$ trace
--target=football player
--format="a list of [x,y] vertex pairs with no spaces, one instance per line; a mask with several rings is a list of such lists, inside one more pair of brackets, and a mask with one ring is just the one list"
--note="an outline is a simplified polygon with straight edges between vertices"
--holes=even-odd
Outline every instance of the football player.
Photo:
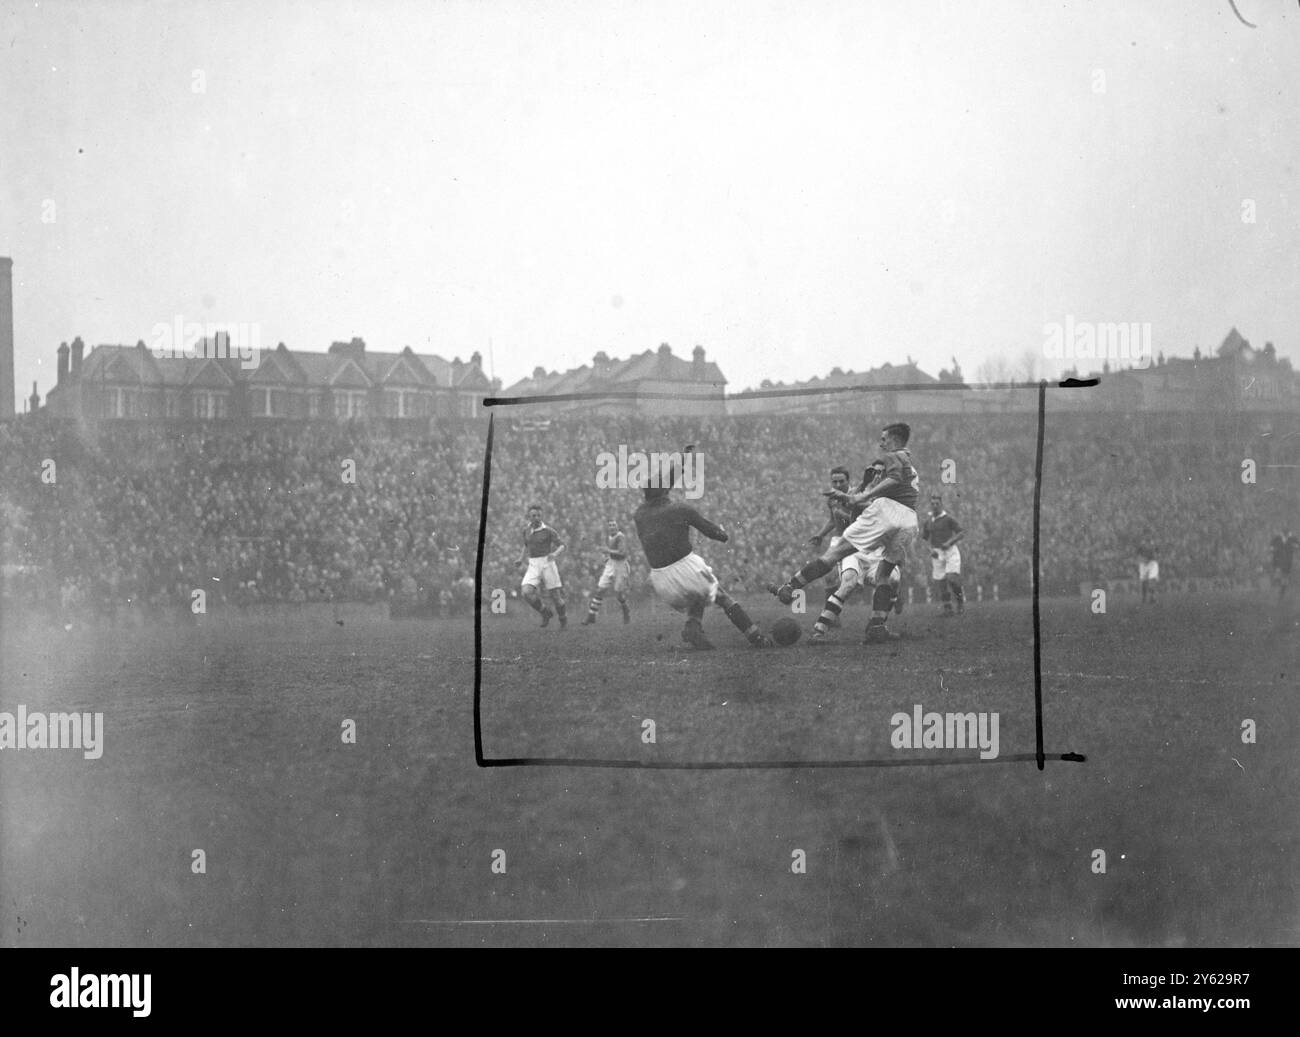
[[964,593],[961,577],[961,557],[957,544],[965,535],[958,523],[944,508],[941,495],[933,493],[930,497],[930,512],[923,525],[921,536],[930,546],[932,568],[931,579],[938,584],[943,608],[943,616],[950,617],[954,615],[953,600],[956,604],[955,614],[959,615],[964,612]]
[[[827,535],[831,535],[831,547],[841,538],[844,530],[860,512],[861,508],[851,510],[829,497],[826,501],[829,513],[826,524],[806,542],[810,548],[820,551]],[[826,574],[824,581],[827,606],[831,604],[831,599],[841,587],[844,561],[842,561]],[[848,470],[841,465],[830,470],[832,490],[848,491],[850,476]],[[845,598],[841,597],[828,626],[839,626],[839,614]]]
[[1289,594],[1293,557],[1300,544],[1300,540],[1287,529],[1275,534],[1271,541],[1272,580],[1278,591],[1278,601],[1280,602]]
[[620,530],[616,520],[607,520],[606,544],[601,549],[608,555],[597,586],[590,600],[587,614],[582,625],[594,625],[605,594],[612,586],[622,611],[624,625],[630,624],[630,612],[627,600],[627,588],[630,576],[630,563],[627,555],[625,534]]
[[[829,643],[827,636],[829,628],[838,627],[843,606],[852,595],[864,582],[863,565],[866,557],[860,552],[856,552],[840,560],[837,568],[834,572],[837,579],[836,589],[828,595],[822,611],[814,625],[809,643],[815,645]],[[843,516],[844,521],[839,530],[840,534],[864,510],[861,504],[850,508],[828,497],[828,503],[834,515]],[[861,482],[855,492],[859,492],[873,485],[883,477],[884,465],[882,461],[877,460],[864,471]],[[848,490],[847,473],[844,469],[835,469],[846,475],[843,485],[833,485],[832,489],[843,492]],[[896,569],[892,576],[896,588],[899,576]],[[895,609],[900,607],[896,598]],[[831,548],[836,545],[832,539]]]
[[681,638],[700,651],[714,648],[702,631],[702,619],[708,604],[715,604],[722,608],[732,623],[755,648],[771,647],[772,641],[762,633],[740,604],[722,589],[709,566],[691,547],[690,528],[694,528],[710,539],[725,543],[729,538],[725,530],[706,519],[687,503],[670,499],[668,487],[646,487],[643,491],[645,500],[634,514],[634,524],[646,558],[651,568],[650,581],[656,595],[670,607],[687,615]]
[[885,475],[873,484],[854,494],[833,490],[825,492],[827,496],[849,505],[865,505],[864,510],[846,529],[839,545],[831,547],[819,558],[807,563],[781,587],[768,587],[785,605],[791,603],[795,590],[824,575],[835,563],[859,551],[864,557],[864,573],[875,586],[871,617],[867,627],[864,644],[896,639],[898,635],[887,630],[886,624],[896,593],[895,572],[904,561],[917,531],[916,505],[919,494],[919,479],[907,448],[911,430],[908,424],[900,422],[886,426],[879,436]]
[[1144,544],[1138,547],[1138,577],[1140,582],[1141,602],[1145,604],[1149,599],[1153,604],[1156,600],[1156,595],[1159,578],[1159,563],[1156,550],[1148,545]]
[[[564,594],[555,558],[566,549],[556,531],[543,522],[541,505],[535,504],[528,508],[528,525],[523,534],[523,551],[518,565],[524,573],[521,585],[521,594],[528,605],[541,615],[543,629],[548,625],[553,615],[558,615],[561,630],[567,625]],[[543,590],[549,593],[555,612],[543,602],[541,594]]]

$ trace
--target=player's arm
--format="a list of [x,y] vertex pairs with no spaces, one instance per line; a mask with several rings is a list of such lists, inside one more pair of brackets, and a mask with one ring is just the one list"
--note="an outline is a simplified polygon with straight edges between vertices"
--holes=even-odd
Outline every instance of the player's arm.
[[868,503],[875,497],[890,489],[901,485],[901,481],[893,476],[885,476],[868,488],[860,492],[851,493],[833,490],[824,492],[827,496],[853,506]]
[[706,519],[692,508],[686,506],[684,510],[688,523],[703,535],[710,539],[721,542],[728,542],[729,536],[723,528]]
[[548,553],[548,558],[552,561],[565,550],[565,545],[552,529],[551,534],[551,549]]
[[945,550],[953,546],[964,538],[964,531],[958,530],[955,534],[946,541],[941,547]]
[[828,518],[825,524],[820,531],[810,537],[808,543],[814,547],[819,547],[824,538],[836,528],[834,517]]

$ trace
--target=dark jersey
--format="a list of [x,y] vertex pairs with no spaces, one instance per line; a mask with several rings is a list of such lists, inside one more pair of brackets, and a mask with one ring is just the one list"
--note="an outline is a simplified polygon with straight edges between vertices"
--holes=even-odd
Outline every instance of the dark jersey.
[[530,526],[524,531],[524,540],[528,554],[530,558],[544,557],[560,546],[562,542],[555,531],[543,523],[540,527],[535,529]]
[[905,448],[901,450],[884,453],[882,459],[885,465],[884,478],[897,480],[898,485],[876,496],[891,498],[915,511],[919,495],[919,477],[911,462],[910,452]]
[[1271,543],[1272,551],[1272,563],[1274,568],[1286,574],[1291,571],[1294,554],[1300,543],[1295,536],[1285,537],[1278,535],[1273,538]]
[[842,536],[846,528],[853,522],[857,515],[863,510],[860,506],[854,507],[829,498],[827,502],[830,515],[830,520],[832,524],[832,536]]
[[925,521],[922,532],[922,538],[935,548],[945,545],[950,539],[961,532],[961,528],[952,516],[943,511],[939,516],[929,516]]
[[1147,562],[1157,560],[1157,553],[1155,549],[1148,546],[1142,546],[1138,548],[1138,557],[1141,562]]
[[609,549],[609,558],[614,561],[619,561],[623,560],[627,557],[625,543],[625,536],[623,532],[619,531],[611,535],[607,535],[607,546]]
[[712,540],[725,541],[727,536],[720,527],[704,518],[690,505],[665,496],[651,499],[642,504],[635,513],[634,522],[642,548],[651,567],[657,570],[672,565],[692,552],[689,529],[693,527]]

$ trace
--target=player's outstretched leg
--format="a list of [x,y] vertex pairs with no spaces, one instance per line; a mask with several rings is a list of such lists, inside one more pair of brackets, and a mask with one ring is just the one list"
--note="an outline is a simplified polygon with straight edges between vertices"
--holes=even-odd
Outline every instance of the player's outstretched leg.
[[830,572],[840,557],[829,553],[807,563],[795,574],[780,587],[770,585],[766,588],[784,604],[790,604],[793,600],[793,593]]
[[[823,582],[825,591],[824,607],[840,591],[843,580],[843,573],[835,566],[826,576]],[[834,618],[828,625],[833,628],[838,627],[841,623],[837,612]],[[841,607],[845,596],[840,594]]]
[[956,605],[956,613],[959,615],[964,612],[964,592],[960,575],[953,573],[947,575],[946,581]]
[[598,588],[592,595],[589,603],[587,615],[584,617],[582,625],[593,625],[596,621],[598,613],[600,609],[603,597],[603,590]]
[[[566,608],[565,599],[562,588],[555,588],[550,593],[555,607],[555,611],[558,616],[560,628],[563,629],[567,626]],[[548,619],[548,616],[544,616],[544,621]]]
[[844,605],[859,586],[858,574],[849,568],[842,571],[842,578],[835,592],[828,596],[824,607],[818,619],[815,623],[810,638],[810,644],[827,644],[827,633],[830,628],[839,625],[839,618]]
[[773,643],[770,638],[763,634],[756,623],[750,618],[741,604],[720,588],[715,596],[715,603],[722,608],[732,623],[747,639],[753,647],[771,647]]
[[841,597],[838,591],[828,596],[822,611],[814,625],[810,638],[810,643],[816,644],[827,643],[827,634],[829,629],[834,626],[838,626],[841,612],[847,595]]
[[702,629],[702,620],[705,609],[705,603],[703,599],[693,602],[687,609],[687,619],[682,634],[682,640],[699,650],[711,650],[715,647],[705,636]]
[[888,616],[893,607],[896,586],[890,580],[896,567],[894,563],[883,561],[879,564],[876,576],[872,604],[872,613],[865,632],[864,643],[869,644],[897,640],[899,635],[887,629]]

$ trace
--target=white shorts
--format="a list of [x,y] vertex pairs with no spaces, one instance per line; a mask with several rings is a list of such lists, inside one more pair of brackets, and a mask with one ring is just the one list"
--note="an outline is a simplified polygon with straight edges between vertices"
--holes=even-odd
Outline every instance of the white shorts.
[[[838,587],[842,580],[845,564],[849,559],[842,559],[824,576],[824,582],[829,590]],[[829,550],[833,550],[839,547],[843,542],[843,537],[836,535],[831,538],[829,545]],[[856,562],[850,567],[857,571]]]
[[844,538],[856,548],[861,557],[862,571],[867,580],[874,582],[878,566],[883,561],[899,566],[905,562],[918,528],[917,516],[914,510],[890,498],[875,498],[855,521],[845,530]]
[[936,548],[931,548],[932,579],[936,581],[943,581],[947,575],[961,575],[961,558],[958,546],[954,545],[946,549]]
[[618,560],[608,559],[605,564],[597,585],[600,590],[606,590],[612,586],[617,593],[623,593],[626,589],[630,575],[630,564],[627,559]]
[[711,604],[715,600],[718,588],[717,580],[706,562],[695,553],[691,553],[671,565],[650,571],[650,580],[655,593],[666,604],[677,611],[687,611],[692,604]]
[[561,582],[556,563],[546,556],[529,558],[527,570],[522,580],[521,587],[541,587],[547,591],[561,588]]
[[1151,560],[1139,563],[1139,580],[1159,580],[1159,565],[1158,560]]

